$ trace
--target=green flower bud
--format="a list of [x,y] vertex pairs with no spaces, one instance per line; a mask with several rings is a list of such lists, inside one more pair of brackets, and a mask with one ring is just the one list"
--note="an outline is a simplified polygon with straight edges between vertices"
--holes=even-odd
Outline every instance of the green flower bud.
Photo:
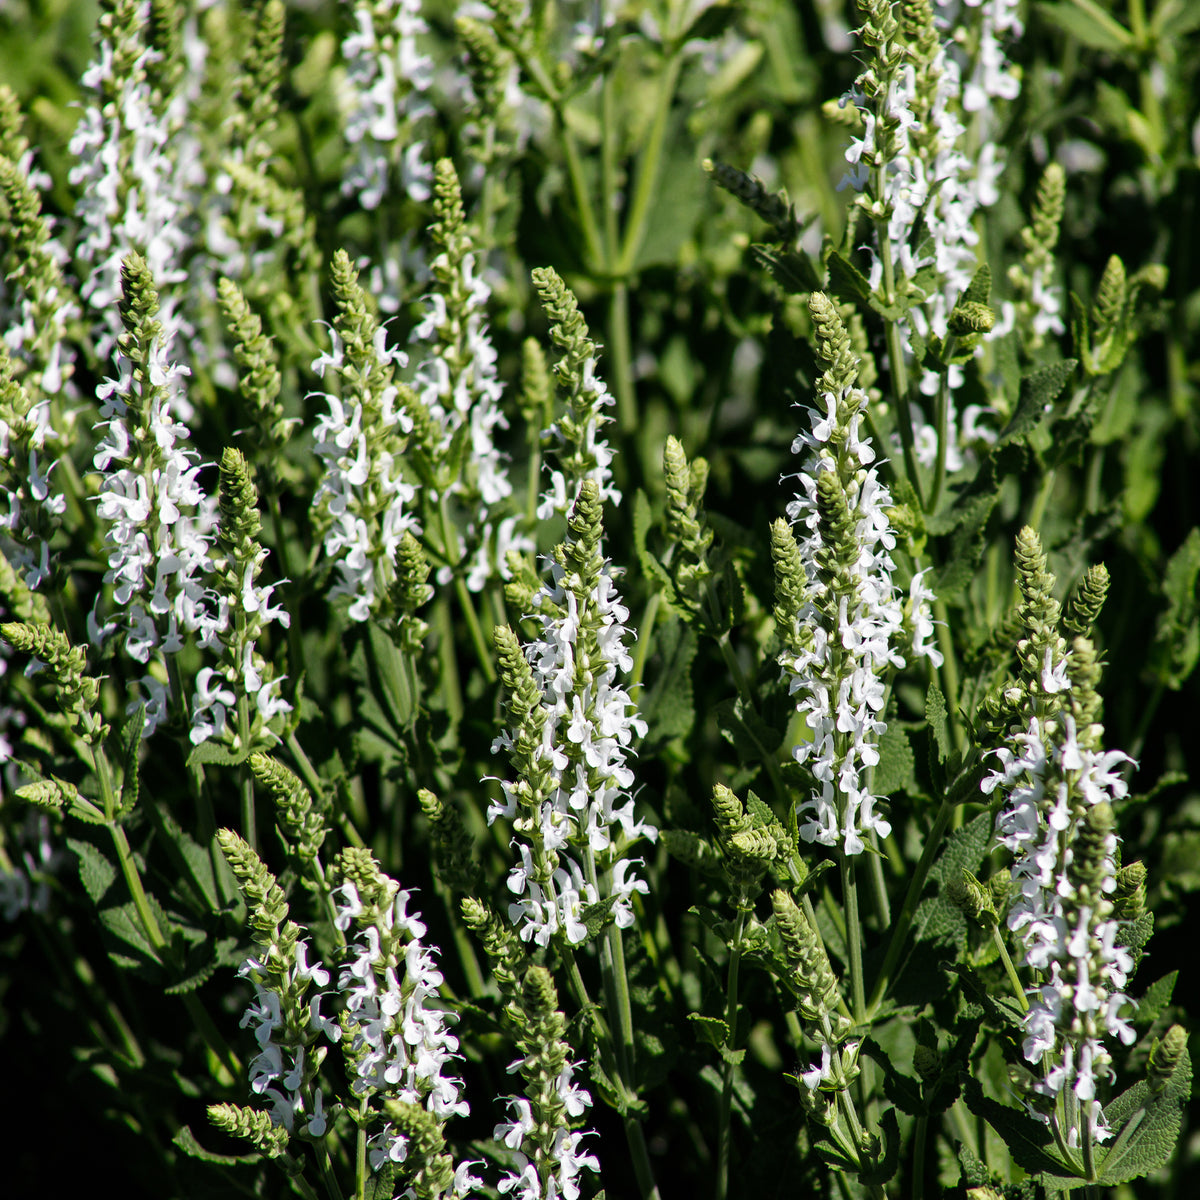
[[1187,1032],[1181,1025],[1176,1024],[1171,1026],[1161,1039],[1156,1039],[1150,1051],[1147,1069],[1147,1077],[1152,1095],[1159,1095],[1164,1091],[1178,1067],[1187,1045]]

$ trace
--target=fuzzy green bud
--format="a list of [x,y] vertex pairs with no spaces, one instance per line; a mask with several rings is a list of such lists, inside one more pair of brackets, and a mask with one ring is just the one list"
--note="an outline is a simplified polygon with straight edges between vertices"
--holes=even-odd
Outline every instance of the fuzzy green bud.
[[284,1126],[274,1124],[268,1112],[228,1103],[209,1105],[207,1112],[208,1117],[212,1124],[225,1132],[248,1141],[267,1158],[277,1158],[285,1152],[289,1141],[289,1134]]
[[942,1057],[935,1048],[918,1043],[914,1048],[913,1059],[914,1070],[923,1083],[929,1084],[937,1080],[942,1071]]
[[522,944],[514,933],[511,925],[504,921],[483,903],[472,897],[464,897],[460,906],[464,921],[468,927],[481,940],[493,968],[493,976],[502,994],[511,1001],[517,998],[527,959]]
[[999,919],[991,890],[964,867],[960,879],[948,881],[946,888],[947,898],[964,913],[967,918],[987,929],[995,927]]
[[1157,1039],[1151,1047],[1147,1068],[1147,1078],[1152,1095],[1161,1095],[1175,1073],[1183,1056],[1187,1043],[1187,1032],[1181,1025],[1175,1024],[1170,1027],[1161,1039]]
[[790,969],[788,981],[797,995],[799,1012],[805,1020],[818,1024],[832,1010],[837,998],[837,982],[824,949],[806,916],[788,892],[778,889],[772,893],[772,904],[776,925]]
[[1063,617],[1063,625],[1066,631],[1075,636],[1090,637],[1108,593],[1110,581],[1109,573],[1104,564],[1100,563],[1089,567],[1067,603]]
[[223,828],[216,831],[218,843],[239,885],[250,911],[250,923],[260,943],[269,944],[288,917],[289,909],[285,896],[276,879],[253,848],[233,830]]
[[718,854],[709,841],[695,832],[677,829],[661,829],[658,834],[663,844],[671,856],[691,868],[711,868],[718,860]]
[[261,319],[251,308],[240,288],[231,279],[223,278],[218,282],[218,298],[226,326],[233,340],[234,358],[240,370],[239,387],[254,418],[255,429],[265,446],[280,449],[286,442],[299,419],[285,420],[283,407],[279,400],[282,382],[278,365],[278,355],[269,336],[264,333]]
[[1114,918],[1119,921],[1134,921],[1145,912],[1147,868],[1143,862],[1136,861],[1123,866],[1116,871],[1115,880],[1116,887],[1111,897]]
[[423,812],[429,821],[435,854],[434,867],[437,877],[454,892],[471,893],[478,888],[481,874],[480,867],[474,856],[472,840],[456,807],[446,805],[429,789],[419,789],[418,800]]
[[0,624],[0,636],[18,650],[42,661],[47,667],[54,682],[58,706],[75,730],[91,745],[98,745],[108,733],[108,727],[101,719],[97,710],[101,682],[86,673],[86,653],[83,647],[72,647],[66,636],[47,625],[16,622]]
[[249,757],[250,769],[256,780],[271,793],[278,816],[290,846],[301,860],[308,861],[315,859],[328,831],[328,802],[314,804],[312,795],[299,778],[283,764],[267,754],[256,752]]
[[948,319],[948,331],[959,338],[990,332],[995,324],[995,313],[988,305],[975,302],[961,302],[955,306]]
[[742,803],[730,788],[722,784],[716,784],[713,791],[712,802],[714,817],[722,842],[727,844],[736,833],[749,827]]
[[774,194],[769,193],[759,178],[725,163],[706,158],[702,164],[704,170],[718,186],[731,194],[773,228],[775,238],[782,242],[793,242],[800,234],[802,227],[796,219],[794,207],[783,189]]
[[418,1200],[435,1200],[451,1187],[454,1174],[453,1159],[445,1151],[442,1123],[436,1115],[419,1104],[386,1098],[383,1105],[386,1115],[399,1134],[407,1139],[405,1169],[413,1193]]
[[1073,854],[1068,869],[1068,877],[1079,892],[1081,904],[1089,904],[1096,908],[1109,908],[1109,902],[1104,899],[1103,885],[1108,871],[1114,836],[1115,818],[1111,805],[1106,801],[1087,807],[1080,823],[1072,846]]

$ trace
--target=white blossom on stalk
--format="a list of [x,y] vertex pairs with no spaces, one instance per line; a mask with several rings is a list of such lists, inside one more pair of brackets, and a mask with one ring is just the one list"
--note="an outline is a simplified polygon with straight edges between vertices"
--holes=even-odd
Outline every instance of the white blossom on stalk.
[[435,73],[431,57],[420,49],[418,38],[429,31],[421,12],[421,0],[347,0],[344,6],[350,13],[354,28],[341,42],[346,68],[340,101],[345,121],[345,138],[353,149],[353,158],[341,183],[342,194],[355,197],[364,209],[373,210],[381,204],[395,176],[409,198],[424,203],[432,191],[432,167],[425,153],[428,128],[434,109],[428,97]]
[[997,839],[1013,856],[1013,895],[1006,923],[1022,944],[1024,964],[1035,973],[1025,1025],[1024,1056],[1042,1075],[1033,1090],[1053,1102],[1070,1089],[1076,1102],[1052,1118],[1068,1125],[1063,1131],[1067,1144],[1077,1148],[1085,1135],[1102,1142],[1111,1136],[1098,1095],[1098,1081],[1111,1076],[1111,1056],[1103,1039],[1112,1036],[1129,1046],[1137,1037],[1127,1018],[1131,1003],[1124,990],[1134,962],[1128,950],[1117,944],[1118,922],[1112,917],[1117,837],[1112,831],[1112,804],[1128,793],[1121,769],[1132,760],[1119,751],[1104,752],[1094,745],[1095,725],[1082,740],[1073,714],[1065,713],[1058,722],[1032,718],[1026,731],[1015,735],[1011,746],[994,751],[1001,765],[980,785],[986,795],[999,789],[1006,801],[997,818]]
[[825,296],[817,292],[809,299],[821,358],[828,366],[816,385],[822,407],[809,409],[810,427],[797,436],[792,451],[805,455],[798,478],[802,489],[788,506],[788,519],[800,527],[792,567],[786,554],[776,554],[781,589],[796,597],[786,616],[786,649],[781,660],[812,737],[795,748],[794,757],[808,768],[815,783],[810,799],[799,805],[800,836],[854,855],[866,849],[862,834],[871,831],[886,838],[891,828],[866,784],[868,770],[879,761],[878,743],[887,726],[882,718],[886,676],[913,655],[941,664],[941,654],[926,641],[933,628],[927,605],[931,595],[918,573],[911,583],[907,611],[893,578],[895,538],[886,515],[892,499],[873,465],[876,452],[862,431],[867,394],[855,385],[857,364],[850,352],[849,339],[835,309]]
[[600,554],[601,520],[597,485],[585,479],[569,521],[569,538],[555,551],[550,578],[533,598],[534,618],[540,625],[539,637],[522,649],[511,631],[501,626],[496,635],[501,674],[510,692],[510,727],[494,741],[493,750],[506,749],[518,778],[501,782],[503,799],[488,806],[488,821],[506,817],[524,840],[515,842],[522,862],[511,871],[507,885],[517,898],[508,910],[523,939],[545,946],[560,932],[574,945],[587,939],[583,909],[602,900],[612,900],[611,917],[619,928],[633,923],[632,894],[649,889],[633,872],[625,851],[641,836],[654,841],[658,830],[636,817],[630,791],[635,777],[626,760],[634,737],[643,737],[646,728],[618,677],[633,666],[626,645],[628,612],[616,592],[612,569]]
[[[433,287],[425,299],[427,313],[410,337],[415,354],[422,354],[412,385],[439,429],[439,443],[430,449],[435,462],[435,498],[452,497],[468,511],[459,544],[447,548],[448,557],[467,559],[465,580],[469,591],[480,592],[490,578],[509,576],[505,558],[510,550],[533,551],[533,540],[516,532],[516,516],[497,517],[512,492],[506,458],[495,444],[496,433],[509,427],[500,405],[503,388],[496,371],[497,353],[489,336],[485,315],[492,292],[481,272],[478,254],[467,229],[457,174],[448,158],[436,164],[434,243],[441,249],[430,265]],[[453,567],[446,565],[437,576],[443,585],[452,578]]]
[[[885,226],[894,273],[893,296],[915,300],[901,329],[907,342],[914,331],[924,339],[946,336],[948,319],[978,268],[978,235],[973,224],[976,212],[995,203],[1004,160],[981,113],[965,102],[963,70],[971,70],[973,83],[966,93],[973,103],[985,83],[994,102],[1015,98],[1020,81],[1009,71],[996,34],[1006,31],[1018,38],[1023,29],[1008,0],[986,0],[963,11],[957,0],[939,1],[938,23],[931,2],[902,6],[899,24],[885,0],[871,3],[865,28],[875,59],[843,100],[859,108],[864,130],[844,152],[852,171],[843,182],[871,194],[860,201]],[[958,415],[952,397],[964,379],[962,366],[951,364],[948,370],[946,470],[959,470],[972,441],[994,441],[994,433],[979,423],[980,409]],[[918,408],[913,414],[917,461],[932,467],[939,454],[937,432]],[[926,368],[920,378],[920,392],[933,399],[943,386],[940,373]],[[873,246],[870,286],[880,293],[884,283],[884,264]],[[932,286],[915,282],[918,273],[932,269]],[[955,42],[943,41],[939,27],[943,23],[950,28]]]
[[368,312],[367,299],[346,252],[338,250],[331,267],[339,312],[330,331],[332,349],[314,361],[313,368],[319,376],[334,375],[339,384],[322,396],[328,407],[315,426],[315,451],[325,470],[313,501],[326,555],[336,566],[340,578],[330,591],[331,597],[345,596],[350,599],[349,619],[363,622],[379,607],[394,576],[396,554],[405,532],[419,532],[418,518],[411,508],[417,492],[402,470],[403,455],[412,426],[400,387],[394,381],[395,370],[408,362],[402,350],[387,346],[387,330]]
[[257,645],[269,624],[278,622],[287,628],[291,617],[282,607],[270,604],[274,586],[259,584],[258,576],[268,551],[260,545],[261,522],[258,515],[258,499],[245,458],[230,446],[222,455],[220,495],[221,520],[217,529],[216,584],[227,617],[221,635],[222,659],[219,670],[205,667],[198,672],[192,707],[191,740],[195,745],[214,737],[223,739],[236,751],[270,744],[275,735],[268,730],[271,720],[292,708],[280,695],[284,677],[277,676]]
[[[157,317],[158,297],[146,260],[133,253],[122,262],[122,318],[125,327],[114,354],[115,377],[106,379],[96,393],[101,403],[98,429],[103,431],[92,461],[101,474],[97,513],[104,527],[107,568],[103,580],[112,586],[114,625],[101,627],[97,611],[88,622],[91,639],[96,645],[117,628],[124,635],[124,648],[133,660],[146,665],[154,656],[178,652],[192,633],[202,647],[216,647],[227,619],[224,603],[214,601],[204,582],[212,565],[208,547],[216,503],[200,488],[198,454],[187,447],[188,430],[177,418],[187,367],[171,361],[169,339]],[[142,680],[146,710],[143,736],[148,736],[167,715],[168,688],[157,676],[149,672]]]
[[[68,148],[76,160],[68,176],[77,193],[76,213],[82,232],[76,247],[77,273],[84,282],[80,293],[96,315],[99,331],[96,350],[106,359],[122,330],[116,309],[120,298],[122,261],[132,250],[142,254],[163,293],[160,318],[169,342],[178,333],[189,334],[177,309],[173,286],[186,281],[185,256],[191,243],[188,201],[204,178],[197,179],[200,157],[191,151],[195,138],[179,137],[185,123],[179,96],[162,96],[150,82],[150,69],[162,59],[162,52],[146,44],[151,9],[148,0],[119,0],[112,11],[101,15],[97,55],[80,82],[88,98]],[[185,406],[175,415],[186,421],[191,413],[182,392],[174,399]]]
[[574,295],[552,268],[533,270],[533,281],[551,324],[551,336],[563,354],[552,370],[566,403],[566,413],[551,424],[546,434],[558,465],[549,471],[550,481],[538,507],[536,516],[541,520],[570,512],[583,480],[590,480],[596,484],[600,503],[619,505],[623,496],[614,483],[610,467],[614,452],[599,434],[601,429],[613,419],[603,411],[616,403],[597,371],[599,347],[592,341]]
[[[458,1057],[458,1040],[448,1030],[449,1015],[437,1005],[443,978],[434,961],[435,949],[422,943],[426,928],[418,913],[408,911],[411,894],[381,872],[368,852],[349,850],[339,857],[344,883],[334,890],[336,928],[353,934],[337,984],[344,1004],[344,1049],[351,1072],[351,1093],[372,1103],[386,1098],[423,1106],[440,1121],[470,1111],[461,1094],[462,1082],[445,1071]],[[386,1119],[367,1141],[368,1156],[373,1171],[388,1160],[400,1164],[408,1157],[409,1141]]]

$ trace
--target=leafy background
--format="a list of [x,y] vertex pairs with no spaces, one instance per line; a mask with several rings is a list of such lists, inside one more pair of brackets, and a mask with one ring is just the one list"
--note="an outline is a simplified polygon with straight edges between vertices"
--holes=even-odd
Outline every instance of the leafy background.
[[[1100,623],[1107,743],[1137,754],[1139,799],[1120,812],[1125,857],[1147,862],[1155,932],[1137,984],[1179,972],[1163,1027],[1200,988],[1193,932],[1200,917],[1200,794],[1194,789],[1200,643],[1196,393],[1200,287],[1196,265],[1200,7],[1166,0],[1146,15],[1146,31],[1130,46],[1081,5],[1036,4],[1016,53],[1025,77],[1010,115],[1005,196],[989,218],[987,254],[993,265],[1012,261],[1042,164],[1053,156],[1071,166],[1060,250],[1068,290],[1090,299],[1109,256],[1118,253],[1130,271],[1155,262],[1170,267],[1168,290],[1111,383],[1088,435],[1087,470],[1063,469],[1042,529],[1060,580],[1073,580],[1089,561],[1105,561],[1114,583]],[[813,379],[802,306],[771,278],[751,249],[763,229],[699,170],[706,155],[755,169],[828,232],[840,232],[846,199],[836,190],[846,133],[822,106],[848,88],[858,68],[837,34],[855,21],[837,0],[816,7],[761,0],[716,9],[706,20],[740,29],[746,48],[716,75],[688,72],[668,122],[665,159],[632,275],[630,323],[638,405],[636,425],[615,432],[618,477],[628,502],[609,516],[609,555],[630,569],[622,587],[636,615],[656,586],[633,550],[647,535],[638,522],[661,505],[661,442],[671,432],[710,462],[707,508],[747,589],[735,626],[750,643],[772,596],[766,530],[785,505],[795,403]],[[215,1194],[224,1183],[203,1183],[169,1141],[180,1121],[213,1146],[195,1066],[176,1043],[178,1012],[169,997],[139,1004],[139,1037],[156,1055],[131,1094],[93,1047],[65,1037],[98,993],[135,986],[95,949],[86,979],[68,947],[87,930],[84,906],[63,893],[59,926],[17,924],[1,932],[0,1026],[5,1064],[7,1177],[58,1194],[97,1173],[130,1195]],[[306,600],[304,638],[308,695],[301,740],[332,750],[379,834],[376,849],[387,871],[420,890],[434,941],[452,943],[428,870],[427,829],[411,801],[414,770],[403,736],[403,701],[368,687],[377,647],[338,625],[317,594]],[[662,854],[655,864],[649,918],[663,920],[684,948],[680,975],[664,990],[654,963],[634,953],[629,966],[647,1014],[642,1057],[665,1085],[652,1095],[648,1126],[666,1195],[694,1196],[707,1177],[693,1122],[714,1106],[721,1082],[704,1030],[682,1027],[680,1012],[703,1012],[721,977],[700,911],[715,885]],[[652,726],[638,766],[643,799],[665,825],[702,830],[714,779],[738,784],[748,729],[712,643],[668,620],[656,632],[643,700]],[[597,340],[610,347],[610,284],[586,260],[556,145],[540,141],[505,169],[493,259],[507,280],[493,328],[505,379],[516,379],[521,337],[546,331],[527,284],[529,268],[552,263],[576,289]],[[369,245],[370,227],[336,192],[342,154],[328,80],[340,17],[332,4],[291,6],[279,152],[303,189],[325,262],[336,247]],[[50,211],[70,205],[66,150],[98,8],[71,0],[10,3],[0,9],[0,77],[23,98],[30,137],[55,182]],[[750,1145],[794,1146],[802,1118],[781,1073],[792,1070],[767,1029],[754,1026],[735,1106],[741,1194],[806,1194],[813,1160],[749,1151]],[[657,66],[653,47],[632,28],[613,59],[627,159],[639,143]],[[1001,582],[1021,512],[1014,489],[1002,491],[967,550]],[[462,733],[464,762],[485,762],[495,727],[494,696],[472,695]],[[476,1135],[486,1137],[496,1116],[483,1098],[506,1090],[493,1061],[467,1064]],[[230,436],[218,385],[198,378],[210,396],[192,432],[209,461]],[[609,1196],[634,1194],[621,1165],[619,1122],[596,1106]],[[1189,1107],[1178,1168],[1162,1176],[1161,1195],[1190,1195],[1200,1184],[1200,1144],[1189,1138]],[[908,1063],[921,1029],[899,1019],[880,1030],[879,1058]],[[965,639],[987,632],[999,588],[959,597]],[[169,746],[143,766],[143,790],[169,792],[183,759]],[[202,993],[230,1025],[241,1009],[226,966]],[[84,841],[73,847],[88,891],[103,903],[105,866]],[[771,983],[766,973],[747,971],[745,1013],[772,1011]],[[910,769],[899,741],[890,762],[899,788],[927,771],[922,733]],[[930,928],[952,945],[966,934],[949,911],[927,913]],[[915,848],[929,802],[892,814]],[[762,711],[778,723],[787,706],[764,673]],[[487,1036],[495,1014],[468,1014],[462,1033]],[[451,5],[430,5],[434,30],[449,38]],[[337,690],[339,658],[346,654],[359,691]],[[960,835],[982,853],[987,829],[969,819]],[[457,126],[448,118],[438,150],[457,156]],[[1079,521],[1089,485],[1108,502]],[[897,1077],[892,1098],[902,1113],[913,1109]],[[921,700],[905,696],[914,730],[923,715]],[[306,385],[295,381],[289,403],[302,412]],[[299,437],[292,452],[304,471],[309,446]],[[1023,478],[1034,479],[1039,466],[1026,448]],[[903,985],[918,995],[926,981],[912,974]],[[495,847],[485,865],[499,876]]]

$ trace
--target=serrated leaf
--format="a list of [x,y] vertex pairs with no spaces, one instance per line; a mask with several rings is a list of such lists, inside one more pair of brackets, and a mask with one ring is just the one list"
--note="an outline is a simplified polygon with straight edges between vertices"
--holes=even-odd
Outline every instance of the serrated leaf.
[[585,941],[590,941],[597,937],[609,922],[611,911],[619,897],[615,895],[611,895],[596,903],[587,905],[581,910],[580,918],[587,929]]
[[368,1176],[364,1192],[364,1200],[390,1200],[396,1188],[397,1165],[389,1158],[385,1158],[379,1169]]
[[722,735],[736,750],[741,762],[760,763],[777,751],[782,739],[782,734],[766,724],[758,714],[743,704],[740,698],[731,698],[716,704],[714,713],[717,725]]
[[1043,1183],[1054,1182],[1068,1186],[1080,1186],[1081,1178],[1073,1166],[1065,1161],[1057,1150],[1048,1127],[1022,1111],[1005,1106],[985,1096],[978,1081],[969,1075],[963,1078],[963,1096],[970,1111],[988,1122],[1008,1148],[1013,1160],[1030,1174],[1043,1176]]
[[201,743],[193,748],[188,754],[186,762],[189,767],[200,765],[214,764],[224,766],[237,766],[248,758],[250,752],[248,748],[235,751],[221,743],[210,740]]
[[695,632],[681,620],[662,622],[655,631],[655,647],[661,659],[651,685],[643,691],[640,708],[648,727],[646,738],[649,745],[685,737],[691,732],[695,719],[695,707],[691,669],[696,654],[698,641]]
[[642,572],[648,581],[655,583],[664,592],[669,603],[673,603],[675,596],[674,586],[669,574],[654,555],[648,550],[647,540],[653,524],[653,515],[649,499],[644,491],[639,488],[634,495],[632,524],[635,549]]
[[1129,950],[1133,954],[1135,965],[1143,955],[1145,946],[1152,935],[1154,926],[1154,913],[1148,910],[1133,921],[1121,922],[1117,927],[1116,944]]
[[219,1154],[203,1147],[192,1132],[189,1125],[184,1124],[177,1132],[172,1140],[174,1145],[188,1157],[215,1164],[232,1165],[257,1163],[263,1160],[263,1156],[256,1151],[240,1155]]
[[1142,997],[1138,999],[1136,1012],[1133,1019],[1137,1025],[1147,1027],[1158,1018],[1170,1002],[1179,972],[1174,970],[1148,986]]
[[139,754],[142,741],[142,732],[145,722],[145,703],[139,705],[128,721],[123,731],[122,759],[123,767],[123,778],[119,800],[118,815],[123,816],[131,812],[136,805],[140,789],[139,766]]
[[895,1108],[889,1108],[882,1115],[879,1122],[879,1130],[882,1137],[883,1155],[878,1163],[858,1173],[860,1181],[870,1187],[880,1187],[892,1179],[897,1170],[900,1144],[900,1134]]
[[709,1017],[696,1013],[688,1013],[688,1019],[692,1024],[698,1041],[716,1048],[724,1048],[729,1041],[729,1028],[726,1022],[722,1018]]
[[750,251],[758,263],[766,268],[785,291],[795,295],[806,295],[821,288],[822,283],[820,274],[807,254],[781,250],[771,246],[754,244]]
[[1079,365],[1075,359],[1066,359],[1037,369],[1022,378],[1017,408],[1008,424],[999,434],[994,450],[1014,442],[1027,441],[1034,430],[1043,425],[1049,415],[1048,409],[1058,397]]
[[1157,675],[1168,689],[1178,690],[1195,669],[1200,657],[1200,595],[1196,583],[1200,575],[1200,528],[1193,527],[1183,542],[1169,560],[1163,575],[1163,593],[1168,606],[1158,619],[1152,653]]
[[903,791],[915,790],[915,761],[907,731],[893,721],[881,737],[878,744],[879,761],[875,768],[872,780],[873,791],[880,796],[887,797]]
[[944,696],[935,684],[930,684],[926,696],[925,716],[936,746],[939,763],[944,763],[951,753],[951,746],[947,718],[947,713]]
[[98,906],[117,878],[118,868],[100,849],[90,842],[78,839],[67,838],[67,847],[78,857],[80,879],[93,903]]
[[185,977],[163,989],[166,995],[180,995],[196,990],[211,978],[217,968],[216,960],[210,959]]
[[222,870],[228,882],[233,885],[229,892],[236,892],[236,886],[223,854],[217,853],[215,859],[218,866],[214,868],[214,855],[191,837],[166,810],[161,810],[155,815],[169,844],[169,852],[180,873],[195,889],[196,899],[202,902],[211,913],[222,909],[224,901],[214,871]]
[[1105,1116],[1116,1135],[1099,1166],[1099,1184],[1111,1187],[1151,1173],[1166,1165],[1176,1151],[1182,1120],[1182,1109],[1191,1097],[1192,1067],[1186,1045],[1177,1067],[1160,1096],[1153,1096],[1147,1081],[1141,1081],[1105,1106]]
[[826,264],[829,278],[828,288],[839,300],[859,303],[870,303],[874,300],[873,292],[868,279],[859,269],[838,253],[831,253]]

